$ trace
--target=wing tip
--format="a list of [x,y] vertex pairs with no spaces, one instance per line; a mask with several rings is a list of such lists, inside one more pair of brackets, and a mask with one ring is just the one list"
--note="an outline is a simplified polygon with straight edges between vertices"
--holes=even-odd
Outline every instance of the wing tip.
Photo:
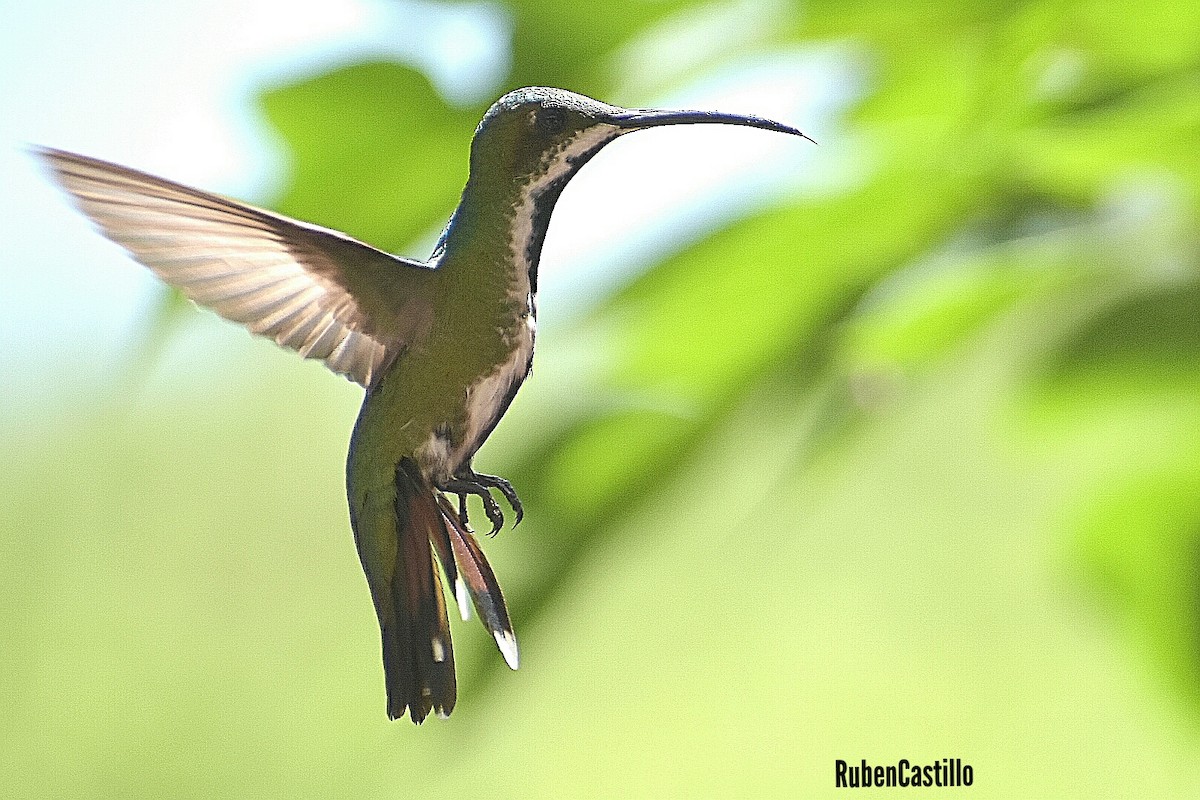
[[64,182],[69,164],[84,157],[72,152],[38,144],[26,143],[22,149],[46,175],[60,188],[66,188]]
[[23,149],[32,158],[51,169],[60,176],[66,173],[68,167],[73,164],[114,168],[121,168],[117,164],[59,148],[33,143],[26,143]]
[[28,156],[44,161],[52,161],[58,158],[63,158],[68,157],[74,154],[67,151],[52,147],[34,143],[25,143],[21,148]]

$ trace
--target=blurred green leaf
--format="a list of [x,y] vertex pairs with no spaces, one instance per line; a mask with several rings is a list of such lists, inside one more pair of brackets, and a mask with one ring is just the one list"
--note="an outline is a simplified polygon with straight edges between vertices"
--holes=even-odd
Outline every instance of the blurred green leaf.
[[568,0],[548,4],[537,0],[514,0],[507,5],[514,17],[511,69],[507,85],[513,88],[528,85],[545,85],[560,86],[588,94],[605,88],[612,78],[603,68],[605,59],[621,44],[647,27],[678,11],[695,4],[686,0],[633,0],[621,4],[619,10],[586,0]]
[[646,274],[600,312],[624,318],[622,351],[628,354],[616,368],[615,380],[621,385],[660,388],[706,403],[724,397],[797,350],[797,346],[840,315],[847,297],[856,296],[868,285],[914,258],[950,232],[963,215],[983,201],[984,186],[965,173],[922,174],[922,191],[912,192],[915,176],[906,169],[884,171],[862,188],[819,204],[802,204],[765,214],[718,233]]
[[1148,385],[1159,386],[1173,376],[1190,380],[1200,377],[1200,283],[1194,280],[1126,294],[1079,326],[1059,348],[1052,362],[1047,365],[1047,381],[1067,380],[1084,373],[1100,370],[1118,371],[1133,377],[1142,376]]
[[849,369],[880,367],[909,372],[923,368],[986,328],[1016,304],[1061,287],[1082,275],[1083,269],[1069,261],[1064,264],[1061,249],[1055,242],[1000,244],[979,254],[947,255],[940,262],[924,264],[912,271],[898,273],[889,281],[881,282],[862,310],[848,321],[842,339],[844,346],[843,360]]
[[1200,8],[1187,0],[1165,0],[1148,5],[1131,14],[1129,6],[1117,0],[1088,0],[1069,4],[1064,18],[1063,41],[1094,57],[1113,83],[1135,84],[1149,76],[1172,72],[1182,66],[1189,65],[1194,68],[1200,64],[1200,41],[1193,33],[1200,28]]
[[1111,105],[1083,114],[1068,114],[1022,133],[1017,143],[1023,172],[1036,184],[1068,198],[1093,198],[1109,189],[1118,179],[1144,172],[1167,173],[1186,186],[1193,216],[1200,201],[1200,154],[1194,144],[1200,132],[1200,70],[1143,90],[1128,97],[1119,105]]
[[1200,714],[1200,563],[1200,457],[1200,428],[1181,443],[1180,459],[1175,464],[1156,466],[1108,486],[1090,498],[1079,525],[1076,544],[1089,584],[1095,587],[1108,608],[1116,613],[1122,633],[1144,653],[1147,660],[1188,703],[1192,714]]
[[390,63],[370,63],[347,67],[265,93],[260,100],[265,113],[292,150],[292,171],[287,190],[275,205],[286,214],[340,230],[381,248],[397,251],[443,224],[454,206],[466,180],[470,137],[480,116],[479,110],[450,108],[422,74],[412,68]]

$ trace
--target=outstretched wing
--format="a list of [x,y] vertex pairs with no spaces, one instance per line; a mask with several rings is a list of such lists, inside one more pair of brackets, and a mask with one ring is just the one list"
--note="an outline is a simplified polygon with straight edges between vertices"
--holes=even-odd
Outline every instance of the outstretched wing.
[[107,237],[126,248],[139,261],[192,300],[309,358],[322,359],[330,369],[369,388],[389,362],[432,323],[433,271],[425,263],[390,255],[335,231],[308,224],[124,167],[60,150],[39,149],[35,152],[49,164],[58,180]]

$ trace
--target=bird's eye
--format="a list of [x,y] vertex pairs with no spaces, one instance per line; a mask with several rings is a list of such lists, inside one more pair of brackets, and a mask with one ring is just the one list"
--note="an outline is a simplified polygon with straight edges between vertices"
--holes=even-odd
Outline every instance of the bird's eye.
[[554,135],[562,132],[566,125],[566,111],[561,108],[539,108],[535,115],[534,124],[539,133],[546,135]]

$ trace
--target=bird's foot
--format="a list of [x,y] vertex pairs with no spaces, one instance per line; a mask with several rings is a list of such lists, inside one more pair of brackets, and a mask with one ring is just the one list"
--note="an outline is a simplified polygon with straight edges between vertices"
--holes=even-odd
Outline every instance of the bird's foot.
[[514,512],[516,517],[514,527],[523,520],[523,506],[515,490],[509,481],[500,477],[472,472],[468,478],[481,485],[498,490],[505,498]]
[[516,515],[515,525],[523,519],[523,507],[511,483],[500,477],[468,471],[455,476],[439,488],[459,496],[459,515],[464,525],[468,523],[467,517],[466,500],[467,496],[472,494],[480,497],[486,514],[493,527],[488,535],[494,535],[503,527],[504,517],[499,505],[491,493],[490,489],[497,489],[509,503]]

